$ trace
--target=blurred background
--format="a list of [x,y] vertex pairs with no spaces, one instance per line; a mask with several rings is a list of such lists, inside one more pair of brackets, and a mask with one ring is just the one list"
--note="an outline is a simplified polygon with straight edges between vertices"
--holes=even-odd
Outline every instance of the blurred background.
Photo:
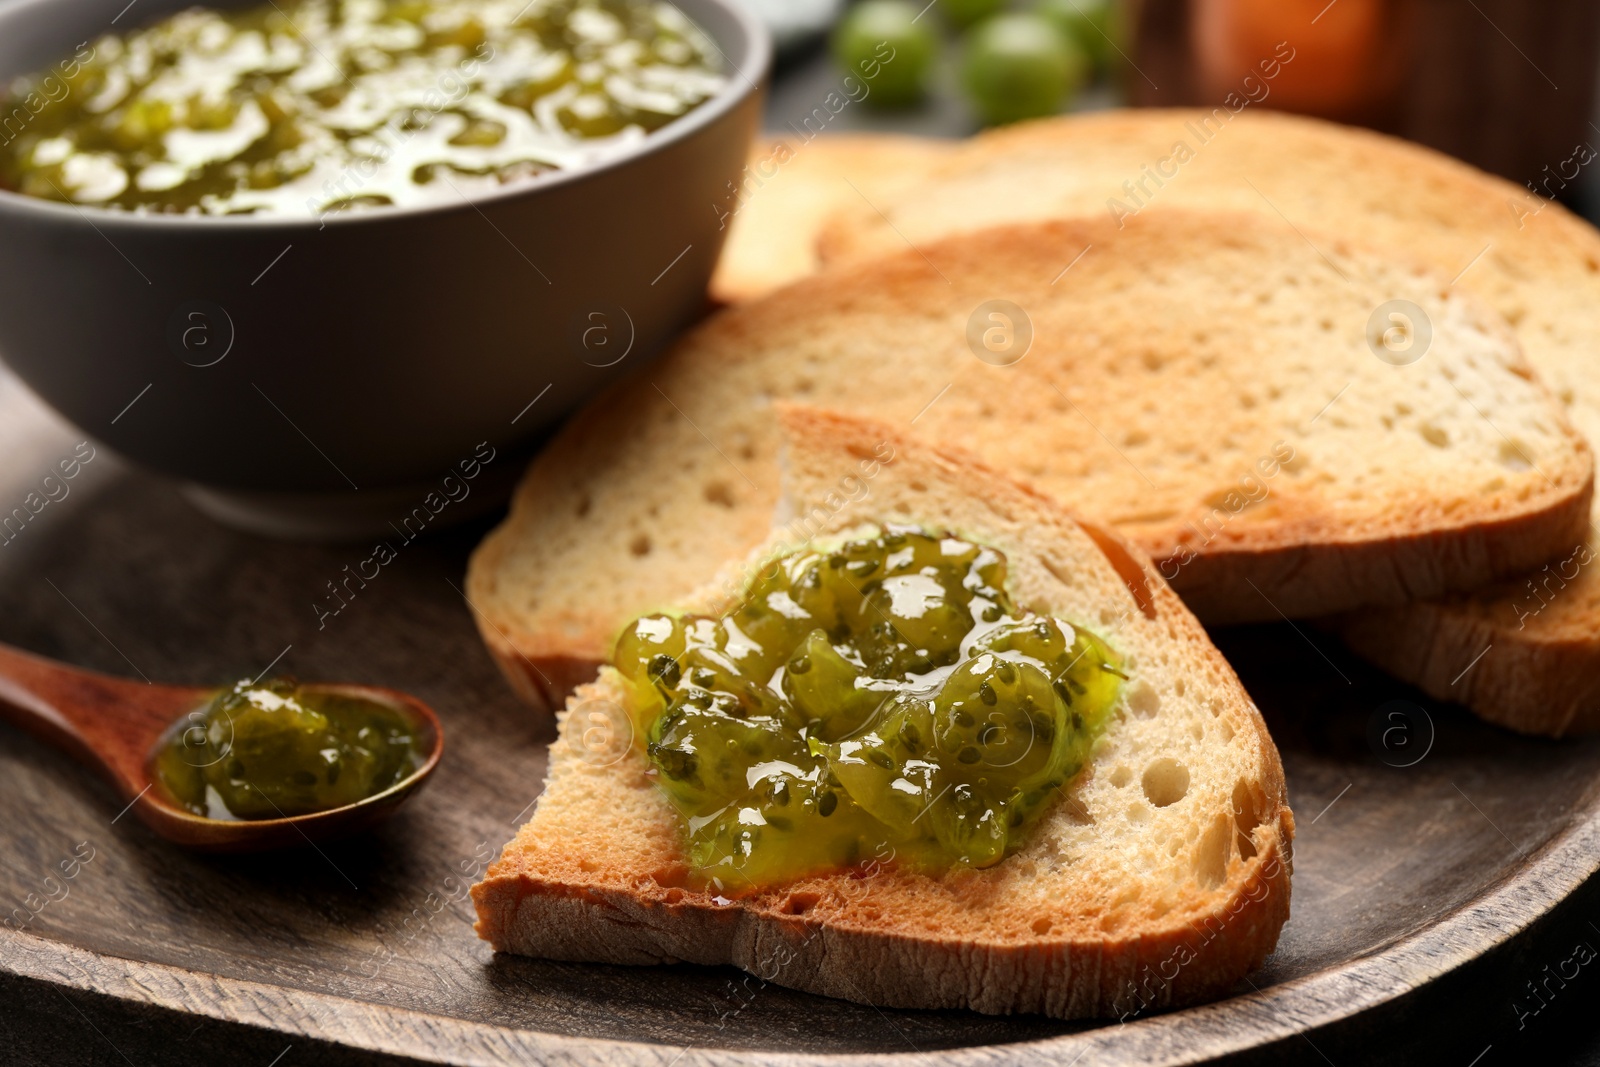
[[[1569,205],[1592,219],[1600,217],[1600,186],[1592,163],[1600,153],[1597,60],[1600,55],[1600,3],[1595,0],[932,0],[745,0],[771,25],[780,52],[765,124],[770,135],[803,139],[824,124],[829,132],[869,129],[958,138],[990,125],[1048,114],[1120,106],[1227,106],[1228,99],[1370,127],[1429,145]],[[883,41],[893,42],[895,58],[868,87],[852,75]]]

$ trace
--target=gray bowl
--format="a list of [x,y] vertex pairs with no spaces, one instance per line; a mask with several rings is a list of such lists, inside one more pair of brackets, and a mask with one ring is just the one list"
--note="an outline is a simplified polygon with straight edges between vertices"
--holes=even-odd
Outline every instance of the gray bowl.
[[[730,81],[722,93],[609,162],[537,178],[448,204],[317,217],[153,217],[54,203],[0,190],[0,356],[47,402],[78,427],[134,461],[189,483],[191,499],[223,519],[279,535],[343,536],[383,527],[420,507],[433,515],[444,475],[474,471],[473,504],[487,504],[515,476],[516,461],[584,400],[656,354],[666,340],[700,314],[761,105],[771,51],[765,32],[734,0],[675,0],[717,43]],[[108,30],[119,5],[97,0],[0,0],[0,84],[58,61]],[[196,0],[142,0],[135,12],[142,23],[192,5]],[[464,518],[475,508],[450,502],[450,519]],[[219,7],[246,6],[258,0],[220,0]]]

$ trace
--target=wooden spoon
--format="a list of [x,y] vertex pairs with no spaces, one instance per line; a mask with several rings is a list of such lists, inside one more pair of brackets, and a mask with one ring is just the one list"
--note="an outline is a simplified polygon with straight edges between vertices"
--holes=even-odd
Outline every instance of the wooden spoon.
[[148,684],[82,670],[0,644],[0,719],[66,751],[107,778],[142,821],[160,835],[180,845],[204,851],[241,852],[278,848],[348,834],[381,820],[420,787],[435,768],[443,751],[443,735],[435,713],[418,699],[398,691],[357,685],[314,685],[313,689],[374,701],[397,710],[408,719],[426,759],[411,775],[380,793],[356,803],[316,813],[266,820],[221,820],[195,815],[167,798],[164,788],[150,776],[150,758],[163,734],[188,713],[206,707],[220,689]]

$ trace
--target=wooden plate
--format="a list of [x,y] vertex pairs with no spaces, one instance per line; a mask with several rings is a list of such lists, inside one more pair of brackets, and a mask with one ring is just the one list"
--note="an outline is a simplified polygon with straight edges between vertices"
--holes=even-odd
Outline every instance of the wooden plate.
[[[1404,1059],[1417,1040],[1471,1059],[1485,1040],[1469,1020],[1491,1010],[1510,1023],[1534,1005],[1522,984],[1569,953],[1553,935],[1594,911],[1600,860],[1600,742],[1538,743],[1493,730],[1359,666],[1311,628],[1267,627],[1218,635],[1269,720],[1283,753],[1299,827],[1291,920],[1274,957],[1229,1000],[1183,1012],[1090,1025],[971,1014],[887,1011],[790,992],[728,969],[598,967],[494,956],[473,934],[466,890],[538,796],[550,733],[511,698],[479,643],[460,590],[465,557],[482,528],[392,544],[398,556],[319,624],[317,608],[372,547],[277,544],[222,530],[193,512],[170,485],[127,470],[102,448],[68,488],[0,546],[0,640],[96,669],[178,683],[219,683],[275,667],[303,678],[376,683],[413,691],[438,709],[449,739],[437,778],[397,818],[365,838],[263,858],[206,858],[178,852],[155,839],[87,772],[18,734],[0,728],[0,908],[0,1032],[10,1055],[53,1062],[333,1063],[506,1062],[649,1064],[841,1063],[890,1052],[902,1063],[1194,1063],[1250,1051],[1321,1063],[1381,1028],[1388,1056]],[[50,417],[8,377],[0,377],[0,516],[11,512],[80,438]],[[1421,1023],[1443,1007],[1461,1023],[1442,1033]]]

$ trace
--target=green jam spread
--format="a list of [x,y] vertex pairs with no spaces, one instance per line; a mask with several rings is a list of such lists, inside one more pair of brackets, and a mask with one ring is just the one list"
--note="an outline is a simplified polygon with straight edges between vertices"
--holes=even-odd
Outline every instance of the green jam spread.
[[410,776],[424,759],[411,723],[397,708],[342,693],[299,686],[292,679],[275,678],[259,682],[243,681],[220,693],[205,710],[192,713],[172,727],[154,756],[152,772],[173,800],[196,815],[225,819],[270,819],[313,813],[352,804],[382,792]]
[[1117,657],[1100,639],[1061,620],[1017,609],[1006,591],[1007,560],[993,548],[911,527],[889,526],[833,549],[810,547],[771,562],[726,617],[648,615],[624,630],[615,654],[653,773],[686,826],[688,866],[699,881],[731,893],[822,872],[893,861],[917,869],[986,868],[1000,861],[1084,764],[1121,691]]
[[603,159],[696,107],[724,86],[712,42],[673,5],[649,0],[273,0],[235,12],[193,8],[136,31],[102,37],[48,71],[17,80],[0,98],[0,186],[36,197],[144,212],[322,214],[350,207],[446,202],[514,180]]

